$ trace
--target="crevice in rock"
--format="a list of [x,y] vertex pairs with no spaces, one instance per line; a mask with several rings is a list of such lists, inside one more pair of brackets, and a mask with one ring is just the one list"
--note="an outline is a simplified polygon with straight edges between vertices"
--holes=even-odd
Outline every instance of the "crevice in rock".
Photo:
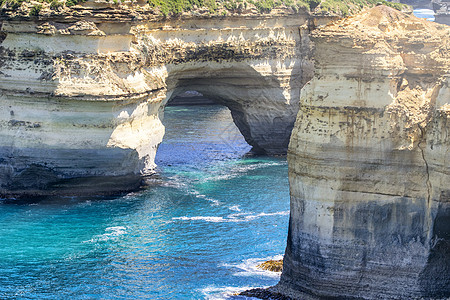
[[427,190],[427,201],[428,205],[430,205],[431,197],[431,191],[432,187],[430,179],[429,166],[427,161],[425,157],[424,149],[421,145],[424,141],[425,130],[423,128],[419,126],[419,128],[421,132],[421,139],[419,143],[418,142],[418,147],[421,151],[421,155],[425,165],[425,168],[427,176],[426,182]]
[[432,236],[432,232],[431,228],[432,224],[431,211],[431,199],[432,185],[430,180],[430,176],[429,167],[427,160],[426,160],[423,146],[421,145],[424,141],[425,133],[425,129],[419,126],[420,131],[421,133],[420,140],[418,144],[418,148],[420,149],[422,158],[424,162],[426,174],[427,199],[427,210],[426,223],[427,237],[427,241],[430,241]]

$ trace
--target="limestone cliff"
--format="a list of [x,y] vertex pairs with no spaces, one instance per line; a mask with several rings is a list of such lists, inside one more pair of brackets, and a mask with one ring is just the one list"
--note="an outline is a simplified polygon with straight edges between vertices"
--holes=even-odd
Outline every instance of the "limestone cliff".
[[389,299],[444,298],[450,296],[450,170],[449,166],[450,94],[449,84],[450,50],[450,27],[418,19],[383,6],[379,6],[357,15],[333,23],[312,33],[312,39],[316,45],[316,75],[301,91],[300,109],[292,135],[288,153],[291,206],[289,233],[283,271],[278,291],[303,299],[323,297],[353,299]]
[[[250,145],[258,152],[273,154],[285,154],[298,108],[300,88],[312,77],[311,55],[307,26],[300,30],[302,25],[322,22],[320,18],[313,19],[304,11],[295,14],[291,11],[273,10],[271,14],[245,13],[221,17],[210,17],[207,13],[187,14],[167,19],[142,9],[137,4],[132,6],[93,2],[54,12],[44,12],[37,17],[28,17],[25,1],[19,10],[6,12],[2,18],[0,60],[0,195],[11,197],[26,194],[43,194],[56,187],[62,193],[77,193],[86,188],[87,193],[100,189],[111,192],[133,188],[138,184],[141,175],[151,174],[155,167],[154,158],[158,144],[163,140],[164,128],[161,122],[164,105],[173,97],[187,90],[194,90],[230,108],[234,121]],[[70,189],[62,179],[86,178],[76,190]],[[101,176],[101,182],[91,178]]]

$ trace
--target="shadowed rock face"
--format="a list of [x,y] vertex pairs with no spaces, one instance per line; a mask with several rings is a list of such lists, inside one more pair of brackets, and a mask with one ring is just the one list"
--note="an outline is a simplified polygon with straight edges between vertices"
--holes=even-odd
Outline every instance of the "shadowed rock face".
[[435,21],[443,24],[450,25],[450,1],[448,0],[433,0],[432,3],[433,9],[435,12]]
[[293,15],[275,11],[273,15],[252,15],[222,18],[188,17],[177,20],[159,20],[123,6],[120,10],[111,5],[87,2],[81,7],[74,7],[69,16],[65,11],[44,20],[4,18],[2,26],[0,42],[0,195],[11,197],[20,195],[45,193],[60,180],[100,176],[125,178],[122,189],[130,188],[130,177],[140,181],[140,175],[151,174],[155,168],[154,159],[156,150],[164,135],[164,127],[161,122],[164,106],[170,99],[187,90],[195,90],[230,109],[235,122],[249,144],[259,153],[274,154],[286,153],[290,135],[297,114],[300,89],[313,76],[308,32],[298,27],[307,23],[309,15],[305,13]]
[[357,15],[334,23],[314,32],[312,38],[316,45],[316,72],[314,77],[301,91],[300,109],[290,142],[288,154],[291,206],[289,232],[282,276],[277,291],[301,299],[314,299],[319,297],[349,299],[381,299],[444,298],[450,296],[450,212],[449,193],[450,171],[449,167],[450,91],[449,87],[450,45],[450,27],[429,22],[403,14],[382,5]]
[[397,2],[412,6],[414,8],[432,8],[432,1],[430,0],[401,0],[397,1],[394,2]]

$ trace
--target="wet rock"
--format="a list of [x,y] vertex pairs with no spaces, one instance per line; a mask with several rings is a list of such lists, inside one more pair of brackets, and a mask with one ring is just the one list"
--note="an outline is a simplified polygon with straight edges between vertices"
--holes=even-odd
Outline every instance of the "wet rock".
[[258,265],[257,264],[257,268],[273,272],[281,272],[283,268],[283,259],[279,259],[281,260],[270,260],[265,262]]
[[269,287],[269,289],[265,289],[257,288],[258,289],[253,289],[242,292],[239,295],[241,296],[252,297],[265,300],[289,300],[294,299],[271,290]]

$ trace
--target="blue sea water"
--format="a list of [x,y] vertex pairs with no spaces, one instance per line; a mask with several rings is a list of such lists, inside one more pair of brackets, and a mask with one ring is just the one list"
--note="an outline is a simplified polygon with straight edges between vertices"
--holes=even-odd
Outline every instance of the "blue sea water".
[[416,17],[428,19],[426,20],[430,21],[435,21],[434,12],[433,10],[424,8],[413,9],[413,13]]
[[167,107],[165,115],[166,135],[157,153],[158,175],[151,179],[147,188],[142,191],[115,198],[75,198],[51,199],[31,204],[15,204],[0,202],[0,299],[243,299],[232,294],[248,288],[275,285],[280,274],[258,270],[255,265],[268,259],[281,256],[284,252],[289,214],[289,195],[286,158],[250,157],[244,155],[250,148],[236,129],[226,108],[218,106],[197,106],[193,107]]

